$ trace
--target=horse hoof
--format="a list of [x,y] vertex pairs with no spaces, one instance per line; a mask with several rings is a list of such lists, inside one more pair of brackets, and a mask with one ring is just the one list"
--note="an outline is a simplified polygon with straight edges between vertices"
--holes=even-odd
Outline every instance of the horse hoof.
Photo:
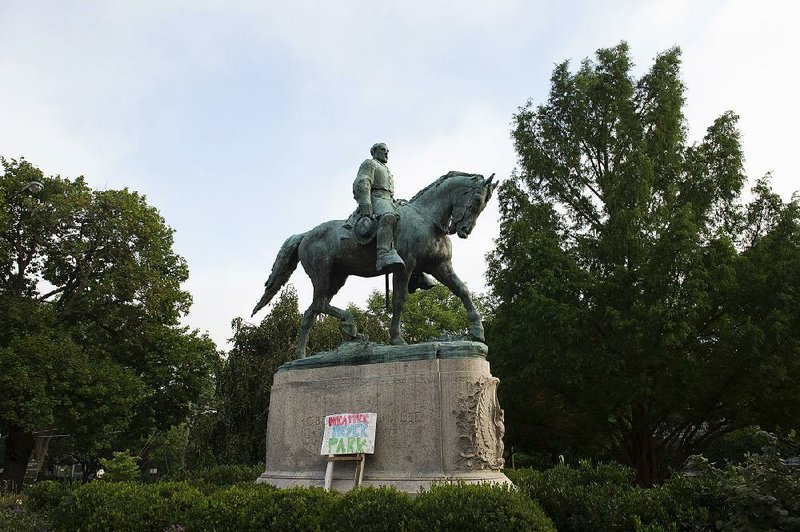
[[473,339],[482,343],[486,343],[485,338],[484,330],[481,324],[477,326],[472,326],[470,329],[470,335]]
[[340,329],[341,333],[342,333],[346,340],[355,340],[358,336],[357,325],[353,322],[342,322]]
[[392,338],[391,343],[393,345],[407,345],[407,343],[402,337],[398,337],[396,338]]

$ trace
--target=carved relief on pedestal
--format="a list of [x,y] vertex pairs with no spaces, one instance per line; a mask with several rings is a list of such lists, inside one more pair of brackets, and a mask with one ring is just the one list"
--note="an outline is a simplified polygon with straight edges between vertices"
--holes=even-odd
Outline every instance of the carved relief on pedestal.
[[502,469],[504,465],[503,457],[504,415],[497,398],[497,387],[499,379],[489,376],[482,376],[473,385],[474,392],[459,400],[459,409],[453,412],[456,416],[459,435],[460,461],[464,461],[469,469]]

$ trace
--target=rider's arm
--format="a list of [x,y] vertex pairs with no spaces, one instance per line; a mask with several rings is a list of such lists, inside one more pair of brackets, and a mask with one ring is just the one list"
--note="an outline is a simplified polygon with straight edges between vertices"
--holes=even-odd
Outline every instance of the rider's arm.
[[375,165],[373,161],[368,158],[360,167],[356,178],[353,184],[353,194],[359,206],[358,209],[360,215],[372,215],[372,210],[371,191],[374,181]]

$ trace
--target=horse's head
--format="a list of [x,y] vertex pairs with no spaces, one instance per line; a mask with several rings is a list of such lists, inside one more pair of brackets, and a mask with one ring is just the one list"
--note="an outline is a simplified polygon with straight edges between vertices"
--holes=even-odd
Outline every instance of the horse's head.
[[474,228],[478,217],[484,209],[498,183],[493,183],[494,173],[487,180],[478,174],[469,178],[463,191],[454,198],[452,213],[448,230],[449,234],[456,234],[461,238],[467,238]]

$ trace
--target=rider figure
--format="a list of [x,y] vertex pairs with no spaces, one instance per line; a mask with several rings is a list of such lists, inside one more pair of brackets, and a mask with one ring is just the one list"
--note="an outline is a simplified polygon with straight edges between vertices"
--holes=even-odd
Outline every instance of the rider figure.
[[379,272],[394,272],[403,270],[406,266],[394,247],[394,233],[399,217],[394,200],[394,185],[392,176],[387,166],[389,151],[385,143],[375,143],[370,150],[372,158],[364,161],[359,168],[357,176],[353,184],[353,194],[358,204],[358,212],[359,218],[369,216],[377,220],[378,225],[376,237],[377,249],[377,258],[376,267]]

